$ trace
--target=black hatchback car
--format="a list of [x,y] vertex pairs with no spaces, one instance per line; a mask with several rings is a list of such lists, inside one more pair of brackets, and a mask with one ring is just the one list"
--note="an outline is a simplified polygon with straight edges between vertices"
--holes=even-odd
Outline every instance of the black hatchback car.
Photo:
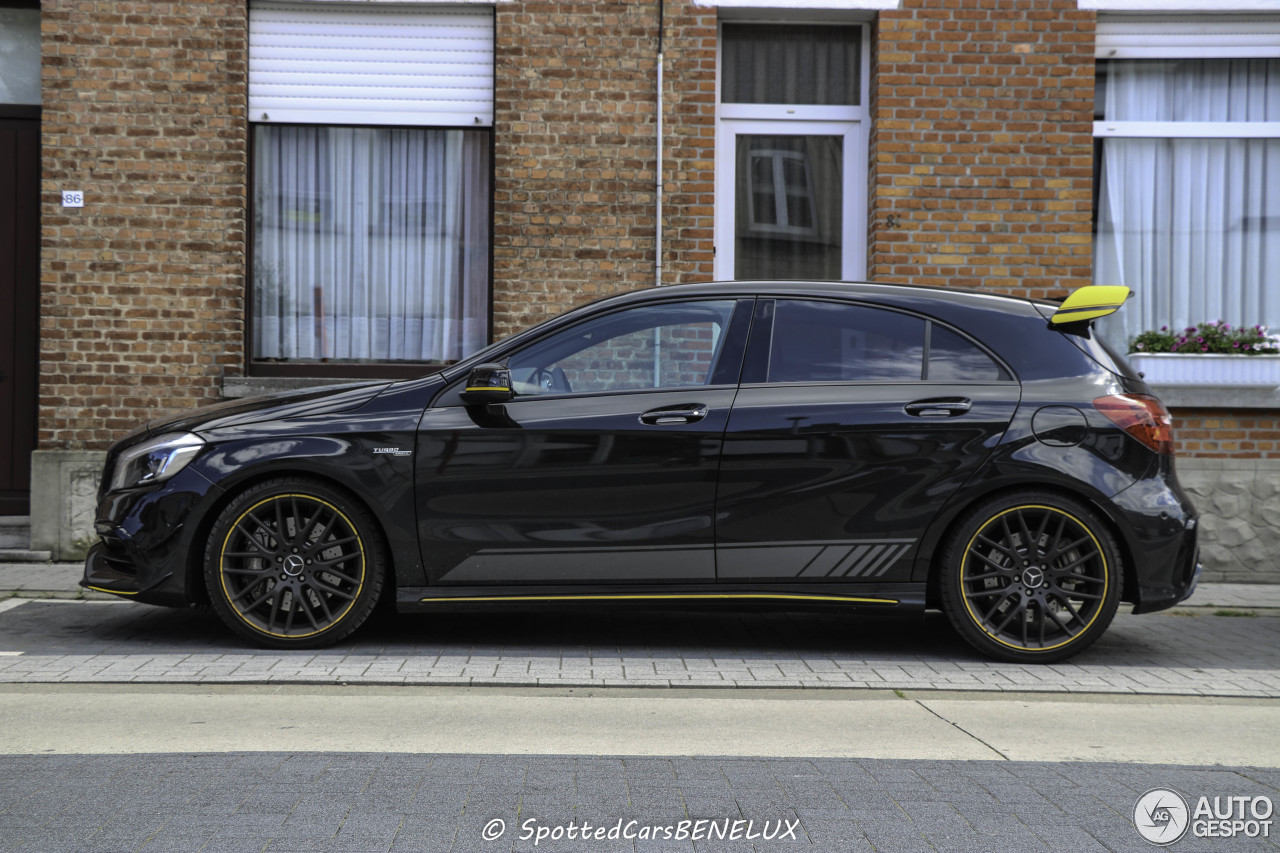
[[1142,380],[1092,332],[1091,321],[1118,308],[1129,291],[1119,287],[1083,287],[1061,305],[958,290],[867,284],[739,282],[665,287],[602,300],[515,335],[454,366],[413,381],[345,386],[221,404],[152,423],[117,442],[108,455],[83,586],[163,606],[209,603],[239,635],[267,647],[317,647],[339,641],[361,626],[381,598],[405,612],[449,607],[631,604],[814,607],[900,613],[939,606],[965,640],[992,657],[1018,661],[1057,661],[1085,648],[1105,630],[1122,600],[1141,613],[1171,607],[1191,594],[1198,572],[1195,511],[1175,479],[1169,415]]

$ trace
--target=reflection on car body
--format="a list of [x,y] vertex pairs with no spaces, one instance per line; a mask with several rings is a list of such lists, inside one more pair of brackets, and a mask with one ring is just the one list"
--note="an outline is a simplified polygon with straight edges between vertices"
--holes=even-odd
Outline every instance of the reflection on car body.
[[660,288],[602,300],[518,334],[452,367],[413,381],[327,389],[214,406],[133,432],[109,451],[85,586],[155,604],[179,606],[208,601],[233,630],[256,643],[287,648],[332,644],[356,630],[384,595],[406,612],[470,606],[657,604],[819,606],[890,612],[942,608],[963,638],[988,655],[1019,661],[1058,661],[1087,647],[1105,630],[1122,600],[1144,613],[1169,607],[1191,594],[1197,574],[1196,514],[1174,476],[1169,415],[1137,375],[1092,333],[1091,321],[1120,307],[1124,288],[1085,287],[1060,305],[956,290],[866,284],[737,282]]

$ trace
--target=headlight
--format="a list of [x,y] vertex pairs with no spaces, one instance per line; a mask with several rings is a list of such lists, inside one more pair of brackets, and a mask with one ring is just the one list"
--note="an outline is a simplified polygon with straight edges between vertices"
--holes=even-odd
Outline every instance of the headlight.
[[158,483],[171,478],[186,466],[198,453],[205,443],[200,437],[189,433],[180,433],[160,436],[125,450],[117,460],[110,487],[112,491]]

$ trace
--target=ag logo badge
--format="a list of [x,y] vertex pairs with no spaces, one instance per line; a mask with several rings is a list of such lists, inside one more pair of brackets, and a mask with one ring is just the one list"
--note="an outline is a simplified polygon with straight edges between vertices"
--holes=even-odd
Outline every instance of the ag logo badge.
[[1182,796],[1172,790],[1157,788],[1147,792],[1140,797],[1134,808],[1133,821],[1138,831],[1146,841],[1159,846],[1168,846],[1178,841],[1186,834],[1190,820],[1189,808]]

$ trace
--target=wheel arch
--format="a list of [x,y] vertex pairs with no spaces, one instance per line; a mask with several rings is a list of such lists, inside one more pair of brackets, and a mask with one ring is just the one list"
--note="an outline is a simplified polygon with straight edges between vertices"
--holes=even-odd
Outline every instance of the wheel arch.
[[946,518],[939,520],[926,534],[920,557],[926,572],[926,607],[940,607],[940,586],[943,568],[939,560],[939,554],[971,510],[980,504],[1001,496],[1029,490],[1056,495],[1082,503],[1095,513],[1110,534],[1119,552],[1122,582],[1121,601],[1131,602],[1132,590],[1137,590],[1136,564],[1129,539],[1106,506],[1084,491],[1069,488],[1057,483],[1023,482],[997,484],[968,496],[964,502],[950,508]]
[[295,478],[320,482],[344,495],[359,505],[373,521],[375,533],[387,556],[383,580],[382,596],[390,596],[394,600],[396,579],[395,560],[383,521],[367,500],[337,478],[307,469],[274,469],[253,472],[227,486],[209,507],[192,532],[185,569],[186,596],[193,604],[210,605],[210,598],[204,575],[204,559],[207,540],[221,514],[238,496],[261,484],[272,480]]

